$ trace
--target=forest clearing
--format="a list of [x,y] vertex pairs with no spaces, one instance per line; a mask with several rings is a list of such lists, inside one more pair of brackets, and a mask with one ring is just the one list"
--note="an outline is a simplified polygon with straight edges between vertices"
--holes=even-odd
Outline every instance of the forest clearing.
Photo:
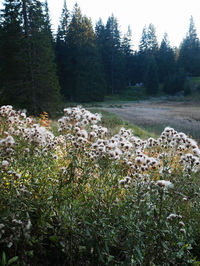
[[190,135],[194,138],[200,140],[200,102],[194,101],[182,101],[152,100],[152,101],[148,100],[146,101],[132,102],[122,103],[117,105],[114,104],[109,106],[103,107],[103,111],[104,110],[114,113],[121,117],[122,119],[145,129],[153,132],[159,134],[166,126],[170,126],[174,128],[179,131],[182,131]]
[[[0,4],[0,266],[118,266],[173,266],[200,265],[200,102],[200,49],[199,26],[196,28],[192,12],[188,17],[182,11],[182,17],[187,20],[188,25],[181,23],[176,35],[185,27],[185,34],[175,46],[170,43],[168,33],[163,31],[157,38],[156,26],[150,21],[143,21],[140,40],[136,46],[134,32],[138,27],[140,18],[145,18],[145,9],[153,20],[157,14],[162,18],[163,9],[167,16],[166,26],[172,20],[171,13],[175,14],[174,28],[183,5],[169,5],[169,9],[164,9],[162,1],[123,1],[83,1],[86,8],[86,15],[77,2],[62,0],[62,9],[58,10],[59,1],[51,0],[2,0]],[[110,3],[114,9],[120,3],[119,12],[125,8],[124,15],[130,10],[130,20],[134,18],[133,10],[139,15],[132,29],[129,20],[123,33],[118,19],[113,12],[109,14],[105,11]],[[102,4],[103,20],[100,12],[93,22],[87,10],[94,4],[93,12],[100,11],[96,4]],[[60,17],[54,26],[51,11],[55,11]],[[191,0],[188,7],[195,7],[194,11],[199,10]],[[136,9],[137,3],[141,3],[142,10]],[[162,10],[156,11],[161,2]],[[150,3],[151,7],[147,8],[146,3]]]

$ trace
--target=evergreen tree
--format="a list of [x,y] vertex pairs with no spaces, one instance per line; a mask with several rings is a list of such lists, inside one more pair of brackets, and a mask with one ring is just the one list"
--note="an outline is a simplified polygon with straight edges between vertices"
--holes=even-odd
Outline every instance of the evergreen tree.
[[155,95],[157,93],[159,86],[158,74],[157,69],[156,61],[155,61],[154,57],[151,57],[149,63],[147,73],[145,79],[145,83],[146,91],[148,95]]
[[148,45],[148,32],[146,26],[145,26],[142,31],[142,34],[139,46],[139,51],[135,53],[135,59],[136,63],[135,70],[136,71],[135,73],[137,77],[136,80],[138,82],[144,82],[145,77],[147,73],[147,67],[149,63]]
[[76,101],[82,101],[80,102],[95,100],[103,100],[104,94],[104,80],[102,67],[101,62],[96,44],[96,40],[91,21],[85,16],[82,16],[81,11],[76,3],[74,10],[71,22],[69,26],[69,31],[67,40],[68,44],[69,54],[69,86],[71,87],[71,91],[72,99]]
[[148,35],[146,26],[145,26],[142,31],[142,34],[139,46],[139,51],[142,55],[142,53],[147,53],[148,49]]
[[[0,17],[0,74],[1,74],[2,69],[3,65],[3,56],[2,51],[3,35],[3,30],[1,16]],[[3,90],[2,89],[2,79],[0,75],[0,106],[1,105],[2,105]]]
[[183,67],[188,74],[194,76],[200,75],[200,63],[199,65],[200,59],[200,44],[199,40],[197,36],[196,29],[194,24],[193,17],[190,18],[190,23],[188,32],[185,39],[184,39],[182,43],[181,43],[179,56],[178,61],[180,66]]
[[157,40],[155,26],[154,28],[153,24],[149,24],[148,28],[146,28],[146,26],[143,28],[142,35],[139,46],[139,52],[137,57],[138,61],[138,70],[137,70],[139,74],[140,80],[144,82],[146,78],[148,75],[147,71],[149,71],[149,66],[152,65],[152,55],[155,59],[157,56],[158,48],[158,44]]
[[1,15],[2,26],[1,37],[1,57],[2,63],[0,71],[1,83],[2,88],[1,95],[1,100],[2,104],[10,104],[19,107],[23,105],[26,99],[26,95],[24,95],[24,63],[23,45],[24,41],[23,34],[21,26],[22,20],[20,15],[21,5],[20,0],[5,0],[4,4],[4,8]]
[[65,99],[70,100],[71,96],[71,92],[69,84],[69,77],[68,79],[69,73],[69,50],[67,46],[67,39],[69,28],[69,17],[70,17],[68,9],[67,10],[66,0],[64,0],[64,4],[60,20],[60,23],[58,27],[56,42],[55,50],[56,52],[56,60],[58,68],[58,73],[59,81],[61,88],[61,92],[65,98]]
[[48,2],[49,1],[45,0],[44,7],[44,26],[45,24],[47,34],[51,37],[52,44],[54,45],[53,35],[52,33],[51,26],[51,22],[49,12]]
[[67,8],[66,1],[67,0],[64,0],[64,3],[61,16],[60,21],[60,23],[58,27],[57,38],[57,42],[62,42],[66,44],[67,35],[69,27],[69,22],[70,14]]
[[159,76],[159,80],[162,84],[166,76],[168,76],[174,73],[175,69],[176,69],[175,54],[173,50],[170,46],[170,44],[168,40],[168,36],[167,33],[165,33],[159,49],[157,57],[158,72]]
[[112,16],[108,18],[105,29],[105,45],[104,47],[105,51],[103,60],[104,62],[104,67],[108,86],[107,91],[108,94],[113,94],[118,92],[125,86],[123,56],[122,57],[120,32],[119,32],[117,19],[116,19],[113,14]]
[[124,60],[124,74],[125,78],[126,86],[131,86],[132,82],[133,83],[132,71],[133,63],[132,65],[133,56],[133,52],[131,46],[131,30],[129,25],[127,33],[124,35],[121,46],[122,51]]
[[156,35],[156,31],[154,26],[153,24],[149,24],[147,35],[148,39],[147,41],[148,45],[148,53],[151,55],[156,56],[157,54],[158,48],[158,44]]
[[52,47],[52,37],[49,22],[47,18],[47,14],[44,14],[42,4],[36,0],[29,1],[25,0],[5,0],[3,13],[1,14],[3,28],[2,33],[2,55],[3,63],[1,71],[3,94],[2,92],[3,103],[8,104],[12,104],[17,107],[25,108],[31,113],[37,114],[43,111],[47,111],[53,113],[57,108],[60,102],[59,88],[56,73],[56,66],[54,62],[54,53]]
[[49,20],[45,20],[45,16],[43,12],[42,5],[38,0],[32,0],[31,2],[27,2],[26,5],[27,10],[26,10],[28,25],[28,34],[26,38],[26,49],[28,67],[27,68],[26,79],[28,88],[30,88],[29,103],[28,109],[33,113],[39,113],[45,110],[46,111],[52,113],[58,109],[61,100],[59,90],[60,90],[57,76],[56,71],[55,57],[52,45],[52,37],[50,28],[51,26],[47,24]]
[[179,92],[185,90],[185,78],[186,80],[184,69],[180,68],[177,67],[176,71],[165,77],[164,81],[164,85],[163,89],[166,94],[174,95]]
[[150,23],[147,29],[146,26],[143,28],[142,35],[139,46],[139,52],[146,55],[151,56],[151,55],[156,56],[156,54],[158,50],[158,44],[156,35],[156,31],[154,25]]

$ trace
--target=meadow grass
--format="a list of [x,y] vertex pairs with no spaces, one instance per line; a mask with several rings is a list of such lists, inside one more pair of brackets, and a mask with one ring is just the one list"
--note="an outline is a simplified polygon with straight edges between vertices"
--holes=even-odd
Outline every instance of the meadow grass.
[[102,114],[102,118],[101,123],[103,126],[108,128],[111,135],[117,134],[119,131],[121,127],[123,127],[127,129],[131,129],[132,130],[134,135],[143,139],[145,139],[151,137],[155,137],[159,135],[157,133],[157,135],[151,131],[148,131],[131,123],[127,121],[122,120],[119,116],[110,112],[104,110],[92,108],[90,110],[94,113],[98,113]]

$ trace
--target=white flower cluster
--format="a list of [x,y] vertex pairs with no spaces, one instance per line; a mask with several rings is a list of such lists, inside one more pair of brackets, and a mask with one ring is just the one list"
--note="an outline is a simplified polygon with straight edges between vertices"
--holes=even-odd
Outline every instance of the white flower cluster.
[[0,146],[2,146],[6,148],[14,147],[15,141],[15,137],[18,137],[23,140],[27,140],[29,143],[33,143],[37,144],[42,147],[44,147],[50,145],[54,142],[55,138],[52,132],[51,132],[45,128],[34,122],[34,119],[30,117],[26,117],[25,113],[13,110],[12,106],[7,105],[9,106],[2,106],[0,109],[0,118],[3,123],[3,119],[4,120],[8,128],[6,133],[4,130],[4,135],[6,135],[6,137],[2,139],[0,139]]
[[200,161],[199,157],[192,155],[194,154],[188,153],[186,154],[181,156],[180,163],[182,163],[184,166],[184,172],[188,173],[189,171],[193,172],[197,172],[199,169]]
[[168,221],[174,222],[178,222],[178,225],[180,229],[180,233],[185,234],[186,232],[185,227],[184,229],[185,225],[184,222],[182,220],[183,217],[180,215],[176,215],[178,214],[171,213],[167,218]]
[[93,114],[87,110],[79,106],[77,107],[69,108],[65,108],[64,110],[65,116],[59,119],[58,121],[60,126],[59,130],[60,132],[64,130],[70,130],[77,127],[79,128],[83,128],[90,124],[94,125],[101,121],[101,115],[99,114]]
[[[169,187],[164,179],[169,175],[178,167],[187,173],[199,171],[200,161],[200,150],[196,142],[181,132],[180,133],[169,127],[166,127],[158,139],[151,138],[143,140],[133,135],[133,131],[122,128],[120,129],[118,134],[110,137],[108,129],[98,124],[101,120],[101,114],[93,114],[89,111],[79,106],[77,107],[64,109],[64,116],[58,120],[60,135],[57,137],[50,131],[36,123],[33,118],[27,117],[25,113],[13,110],[12,106],[2,106],[0,109],[0,120],[5,122],[7,126],[7,130],[0,135],[0,145],[7,153],[12,154],[14,150],[15,144],[18,139],[25,141],[30,144],[36,144],[35,151],[37,153],[43,152],[45,155],[50,149],[54,158],[58,158],[58,155],[61,151],[61,146],[65,148],[65,157],[69,149],[74,148],[82,151],[88,161],[93,161],[97,164],[99,159],[109,159],[109,163],[119,164],[126,170],[126,175],[132,179],[142,175],[150,174],[155,174],[157,179],[161,179],[158,186]],[[6,168],[6,157],[4,156],[1,164],[3,168]],[[120,181],[121,184],[126,183],[130,183],[126,177]],[[27,153],[31,150],[29,145],[23,149]],[[57,151],[57,156],[52,152]]]

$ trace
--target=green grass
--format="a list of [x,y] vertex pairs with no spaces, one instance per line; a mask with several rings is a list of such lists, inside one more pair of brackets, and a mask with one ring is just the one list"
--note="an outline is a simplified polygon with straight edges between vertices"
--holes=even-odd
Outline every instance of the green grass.
[[118,133],[120,128],[123,127],[127,129],[131,129],[132,130],[134,135],[143,139],[151,137],[157,137],[157,135],[151,131],[148,131],[130,123],[131,122],[124,121],[118,116],[117,115],[104,110],[103,110],[92,108],[90,111],[94,113],[101,113],[102,115],[102,120],[101,122],[102,126],[107,127],[111,133],[112,135]]
[[120,92],[113,95],[108,95],[104,97],[104,101],[102,102],[91,102],[85,103],[69,102],[65,102],[65,105],[69,107],[74,107],[78,105],[89,108],[94,107],[106,107],[104,106],[113,107],[118,107],[122,106],[122,104],[129,102],[139,101],[141,100],[145,100],[149,98],[146,94],[145,92],[145,88],[142,88],[133,87],[129,88],[126,88],[120,91]]
[[200,85],[200,77],[192,77],[190,80],[190,85],[192,85],[196,84]]

